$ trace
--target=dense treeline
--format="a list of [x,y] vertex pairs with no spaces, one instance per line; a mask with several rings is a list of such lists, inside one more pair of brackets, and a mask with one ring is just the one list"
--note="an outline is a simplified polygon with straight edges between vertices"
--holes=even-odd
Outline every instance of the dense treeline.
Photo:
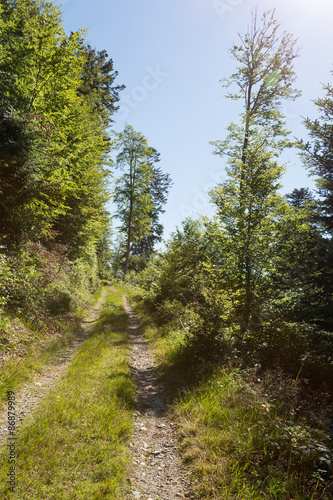
[[[110,278],[111,215],[106,207],[112,196],[110,173],[113,164],[110,154],[122,142],[110,130],[124,86],[116,83],[117,73],[105,50],[98,51],[85,42],[84,31],[73,32],[68,36],[63,30],[60,8],[44,0],[1,0],[0,5],[0,239],[1,252],[0,285],[1,303],[21,304],[22,287],[29,287],[33,267],[40,278],[38,288],[41,282],[53,294],[55,277],[51,268],[47,273],[45,268],[53,262],[73,275],[73,294],[77,284],[81,286],[84,275],[87,290],[95,288],[100,277]],[[141,194],[135,189],[122,193],[121,179],[114,184],[115,196],[122,204],[118,214],[127,231],[126,256],[121,261],[121,271],[126,275],[130,254],[151,255],[155,242],[161,239],[163,228],[158,220],[170,181],[169,176],[154,166],[160,155],[152,148],[148,148],[146,139],[129,126],[145,145],[139,154],[140,168],[144,175],[139,174],[136,184],[141,183]],[[135,202],[136,209],[131,214],[129,226],[120,214]],[[59,292],[59,306],[69,290],[66,285],[67,292]],[[126,152],[131,155],[130,144]]]
[[[227,139],[212,142],[215,153],[226,161],[227,180],[213,189],[210,194],[212,203],[216,206],[216,215],[213,219],[204,218],[200,221],[187,220],[172,236],[165,251],[154,257],[140,276],[139,282],[146,291],[146,302],[159,310],[165,306],[168,311],[180,301],[198,318],[200,335],[205,337],[205,345],[210,350],[209,344],[231,335],[238,343],[254,341],[272,347],[272,340],[284,325],[289,331],[292,323],[298,324],[297,329],[324,330],[333,331],[332,304],[333,283],[332,278],[332,114],[333,107],[332,88],[326,86],[327,96],[315,102],[323,113],[322,121],[304,121],[314,143],[294,142],[290,139],[280,107],[281,99],[296,99],[301,93],[292,87],[296,77],[292,63],[298,52],[292,36],[287,33],[279,34],[279,25],[272,12],[267,12],[260,21],[255,13],[250,31],[240,38],[241,43],[231,49],[231,55],[238,65],[236,73],[223,80],[223,86],[233,89],[227,97],[244,102],[244,109],[237,124],[230,123]],[[302,188],[282,197],[280,180],[285,167],[278,162],[281,152],[293,146],[300,147],[306,167],[316,174],[320,197],[316,199],[309,189]]]
[[0,241],[1,249],[0,288],[1,302],[30,311],[32,307],[46,306],[54,313],[68,311],[76,286],[87,291],[96,287],[99,274],[105,273],[110,231],[110,218],[106,209],[106,203],[110,197],[107,185],[108,175],[108,157],[112,142],[107,129],[117,108],[121,87],[115,84],[117,73],[113,68],[113,63],[105,51],[98,52],[85,43],[84,32],[74,32],[67,36],[63,29],[60,10],[50,2],[42,0],[1,0],[0,5],[0,75]]
[[67,36],[62,27],[59,9],[49,3],[42,1],[23,0],[15,2],[1,1],[1,146],[1,234],[3,243],[11,245],[23,239],[45,239],[54,236],[54,240],[71,247],[73,252],[77,254],[95,246],[107,229],[108,221],[104,206],[108,196],[105,182],[108,174],[105,165],[111,142],[106,130],[119,99],[118,93],[121,88],[114,85],[116,74],[113,69],[112,60],[107,60],[106,52],[97,52],[85,45],[83,33],[77,32]]

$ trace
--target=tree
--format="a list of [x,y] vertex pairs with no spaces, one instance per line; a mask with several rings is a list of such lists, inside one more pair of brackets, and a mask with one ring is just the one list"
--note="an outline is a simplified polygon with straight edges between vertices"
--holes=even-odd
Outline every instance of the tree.
[[110,221],[104,205],[110,197],[107,186],[110,147],[111,143],[107,130],[112,114],[117,110],[118,92],[124,87],[113,85],[117,74],[105,51],[97,52],[84,44],[82,32],[73,33],[68,37],[63,30],[59,8],[43,0],[18,0],[14,2],[0,0],[0,7],[2,11],[0,41],[1,50],[0,69],[2,77],[0,83],[1,100],[0,105],[0,152],[1,232],[8,239],[16,241],[24,236],[31,239],[53,238],[59,243],[66,245],[72,258],[89,253],[104,239]]
[[117,107],[119,92],[124,87],[114,84],[117,73],[113,68],[113,63],[105,51],[98,52],[85,45],[82,31],[67,36],[63,28],[60,10],[50,2],[42,0],[0,0],[0,46],[1,50],[0,65],[0,233],[7,246],[20,243],[27,239],[63,245],[72,260],[81,259],[87,266],[96,269],[96,262],[107,272],[109,215],[105,206],[110,197],[108,186],[111,142],[107,128]]
[[23,232],[29,237],[41,237],[47,235],[55,219],[66,211],[65,198],[75,187],[73,180],[64,165],[65,159],[56,159],[53,155],[54,145],[64,140],[62,133],[62,122],[72,103],[76,101],[75,91],[80,81],[80,60],[78,53],[82,38],[80,33],[74,33],[69,40],[62,28],[59,10],[51,4],[43,1],[19,0],[12,2],[0,0],[1,18],[0,43],[1,49],[0,70],[2,77],[0,83],[0,110],[1,128],[4,133],[1,138],[2,153],[0,157],[2,208],[6,221],[3,227],[3,232],[17,239]]
[[83,61],[83,72],[81,84],[79,88],[79,92],[88,99],[93,110],[102,118],[106,126],[113,121],[112,116],[120,107],[116,105],[119,101],[119,92],[126,87],[123,85],[114,85],[114,82],[119,73],[114,70],[112,59],[108,59],[108,54],[105,50],[97,51],[89,45],[82,45]]
[[111,257],[111,265],[114,278],[120,278],[119,273],[121,273],[126,256],[126,239],[124,234],[118,233],[116,237],[112,242]]
[[[161,241],[163,233],[163,226],[159,221],[159,216],[165,211],[163,207],[167,200],[167,196],[172,183],[172,181],[169,174],[162,172],[161,168],[153,166],[153,176],[149,188],[149,192],[152,198],[153,207],[149,215],[151,218],[151,232],[144,238],[134,243],[133,250],[133,254],[142,256],[149,259],[153,252],[156,243]],[[158,157],[153,160],[155,161],[159,161]]]
[[21,116],[25,116],[38,113],[54,125],[51,120],[53,113],[59,114],[75,96],[72,89],[79,86],[82,62],[79,50],[83,40],[82,32],[74,32],[68,38],[61,24],[61,14],[59,8],[50,3],[43,0],[17,0],[13,2],[6,0],[1,0],[0,5],[2,16],[1,22],[0,41],[2,51],[0,63],[1,78],[0,91],[3,106],[15,108]]
[[271,257],[272,229],[276,221],[283,217],[284,209],[284,200],[276,193],[280,186],[278,182],[284,169],[275,160],[284,148],[291,145],[283,116],[279,108],[283,99],[294,99],[301,93],[293,88],[295,77],[292,63],[298,54],[292,35],[285,32],[279,36],[280,26],[276,20],[274,10],[264,13],[259,25],[257,11],[253,12],[251,28],[244,36],[240,35],[240,45],[234,45],[230,52],[239,65],[235,73],[222,81],[224,86],[236,85],[237,92],[227,94],[227,97],[245,102],[239,126],[233,123],[228,127],[229,134],[226,140],[213,142],[215,154],[226,157],[228,162],[227,171],[229,178],[226,182],[217,186],[211,193],[212,199],[218,210],[217,218],[219,222],[225,247],[229,253],[229,265],[233,266],[237,282],[240,304],[240,333],[242,337],[248,329],[251,315],[251,308],[255,301],[255,293],[261,277],[267,271]]
[[210,255],[210,245],[204,225],[201,221],[188,218],[182,224],[181,228],[177,228],[171,235],[166,244],[166,249],[163,253],[153,256],[150,260],[145,270],[140,274],[139,279],[141,286],[148,291],[151,291],[151,298],[154,305],[159,305],[164,301],[179,301],[185,304],[189,303],[194,300],[196,304],[202,299],[202,287],[203,277],[207,274],[202,267],[203,262],[208,262]]
[[296,208],[305,208],[314,201],[314,197],[309,188],[303,188],[299,189],[295,188],[291,193],[285,195],[290,205]]
[[332,329],[333,322],[332,313],[333,281],[333,251],[332,246],[333,220],[333,88],[329,84],[322,87],[327,95],[314,101],[320,116],[314,120],[307,117],[304,122],[310,137],[310,141],[306,142],[302,140],[298,141],[304,163],[312,175],[316,176],[316,184],[320,198],[317,203],[316,221],[322,233],[315,248],[313,245],[314,253],[312,264],[316,272],[311,274],[312,295],[315,295],[316,310],[314,315],[317,323],[321,323],[326,328]]
[[106,227],[110,222],[104,206],[111,196],[107,184],[110,174],[106,167],[109,163],[108,155],[111,145],[110,139],[105,130],[102,122],[97,114],[93,112],[86,101],[78,96],[78,101],[70,107],[70,112],[63,121],[61,129],[64,140],[56,141],[52,150],[52,157],[63,165],[64,172],[68,174],[75,188],[66,196],[66,212],[54,222],[53,228],[58,234],[57,241],[70,247],[70,254],[73,258],[78,256],[85,246],[95,245]]
[[117,210],[116,214],[122,224],[119,230],[126,234],[126,256],[124,270],[124,275],[127,274],[132,242],[139,241],[149,235],[152,231],[152,216],[150,215],[154,209],[152,197],[149,191],[149,187],[153,179],[153,163],[156,158],[157,152],[153,148],[149,147],[146,138],[140,133],[135,131],[132,126],[127,124],[123,132],[119,133],[117,139],[117,147],[120,151],[117,156],[116,161],[116,167],[123,169],[127,169],[123,175],[116,180],[114,195],[113,199],[117,206]]
[[320,118],[313,120],[306,118],[304,122],[313,143],[301,141],[299,143],[305,164],[310,170],[312,174],[318,176],[316,180],[319,193],[322,198],[320,205],[322,213],[322,219],[328,230],[332,233],[333,229],[333,89],[330,85],[326,85],[322,88],[326,91],[326,96],[318,99],[314,101],[320,113]]

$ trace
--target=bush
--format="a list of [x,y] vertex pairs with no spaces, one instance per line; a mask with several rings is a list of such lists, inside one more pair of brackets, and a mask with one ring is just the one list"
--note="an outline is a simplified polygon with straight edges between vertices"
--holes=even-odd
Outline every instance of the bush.
[[0,308],[6,306],[16,312],[24,311],[33,316],[40,316],[42,308],[51,315],[64,314],[75,310],[78,305],[84,303],[89,297],[91,292],[95,291],[99,284],[97,256],[95,251],[89,252],[82,257],[74,261],[69,261],[66,256],[66,248],[59,249],[57,244],[49,244],[51,250],[38,243],[28,242],[15,252],[11,252],[10,257],[0,253]]
[[62,285],[57,283],[51,285],[47,290],[45,294],[45,304],[47,309],[52,315],[56,315],[65,314],[69,313],[71,309],[72,299],[70,292]]
[[6,302],[13,308],[26,309],[32,308],[40,304],[43,296],[43,291],[45,284],[45,278],[43,275],[43,259],[40,255],[35,245],[26,245],[17,252],[5,258],[7,262],[4,279],[2,281],[2,293],[6,294],[7,298]]
[[[11,285],[13,278],[13,274],[8,263],[8,259],[5,255],[0,253],[0,312],[2,307],[6,304],[10,296]],[[0,251],[1,249],[4,247],[0,247]]]

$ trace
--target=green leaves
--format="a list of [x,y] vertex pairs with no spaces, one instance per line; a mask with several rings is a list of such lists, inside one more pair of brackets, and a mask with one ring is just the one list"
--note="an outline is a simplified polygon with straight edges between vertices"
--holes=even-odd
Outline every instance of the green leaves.
[[333,174],[333,98],[333,89],[330,85],[326,85],[322,88],[326,91],[325,97],[314,100],[317,110],[320,114],[320,118],[313,120],[306,118],[304,123],[309,133],[311,139],[311,143],[298,142],[302,152],[301,153],[305,165],[316,178],[317,187],[322,198],[320,204],[322,220],[330,233],[333,231],[333,184],[332,180]]
[[116,180],[113,199],[117,206],[116,214],[121,223],[120,231],[126,235],[126,253],[124,273],[126,276],[131,249],[135,244],[139,245],[144,240],[153,232],[156,221],[155,213],[161,210],[161,205],[164,201],[165,195],[159,191],[156,182],[163,183],[167,191],[170,182],[168,176],[161,177],[161,173],[153,164],[159,160],[159,155],[154,148],[149,147],[146,138],[140,133],[135,131],[132,126],[127,124],[124,131],[117,135],[116,147],[119,151],[116,160],[116,166],[122,170],[126,169],[123,175]]
[[237,91],[226,96],[236,100],[242,99],[245,107],[238,124],[230,123],[226,140],[213,142],[214,149],[213,153],[227,159],[226,171],[228,175],[228,179],[211,191],[211,198],[217,209],[217,217],[213,223],[215,233],[220,231],[224,249],[223,264],[228,270],[227,274],[232,275],[236,278],[235,294],[239,292],[243,302],[240,313],[241,335],[249,328],[252,306],[260,288],[270,271],[272,264],[272,250],[277,235],[274,229],[284,210],[285,201],[278,195],[279,183],[284,167],[277,164],[276,159],[285,147],[289,147],[292,143],[287,138],[284,119],[279,107],[281,99],[295,99],[300,93],[292,87],[295,77],[291,63],[298,54],[292,36],[286,33],[279,35],[279,26],[272,11],[264,13],[259,24],[257,10],[252,16],[252,24],[248,33],[240,37],[241,45],[232,47],[230,53],[239,65],[236,72],[224,80],[224,87],[235,86]]
[[1,71],[6,74],[6,78],[2,80],[1,89],[2,93],[12,105],[19,109],[22,114],[37,112],[49,117],[54,113],[58,114],[62,108],[66,108],[75,95],[73,91],[79,84],[81,63],[78,57],[78,50],[82,40],[82,33],[75,33],[68,39],[62,27],[59,8],[41,0],[34,2],[27,0],[18,0],[13,7],[6,10],[5,21],[0,38],[3,54],[0,64]]
[[113,86],[117,74],[105,51],[97,52],[89,46],[84,46],[84,31],[79,31],[67,36],[62,25],[60,9],[49,2],[42,0],[18,0],[14,2],[0,0],[1,18],[0,47],[0,69],[1,73],[0,90],[2,97],[0,108],[0,234],[10,246],[28,239],[45,241],[52,238],[66,247],[72,259],[82,258],[90,261],[91,254],[96,256],[96,248],[104,248],[99,242],[106,241],[110,222],[105,206],[110,197],[108,187],[111,141],[107,129],[113,113],[117,110],[118,94],[124,86]]
[[294,89],[292,85],[295,79],[292,61],[298,56],[298,49],[294,49],[296,42],[290,34],[286,33],[279,35],[279,25],[274,15],[274,11],[269,11],[264,13],[259,24],[257,9],[252,15],[252,23],[250,31],[244,35],[239,35],[241,45],[235,45],[230,51],[232,58],[237,62],[238,66],[235,73],[228,78],[223,78],[223,87],[236,86],[237,92],[227,94],[227,97],[237,100],[241,98],[244,102],[244,120],[246,131],[251,127],[260,127],[267,126],[266,134],[273,138],[278,135],[285,135],[283,117],[278,108],[282,99],[295,99],[300,95],[300,91]]

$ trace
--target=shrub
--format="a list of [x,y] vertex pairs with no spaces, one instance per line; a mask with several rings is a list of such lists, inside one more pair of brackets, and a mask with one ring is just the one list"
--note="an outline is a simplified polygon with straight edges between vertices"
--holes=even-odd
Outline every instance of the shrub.
[[70,291],[60,284],[56,283],[49,286],[45,294],[45,304],[47,309],[52,315],[65,314],[70,312],[71,308],[72,299]]

